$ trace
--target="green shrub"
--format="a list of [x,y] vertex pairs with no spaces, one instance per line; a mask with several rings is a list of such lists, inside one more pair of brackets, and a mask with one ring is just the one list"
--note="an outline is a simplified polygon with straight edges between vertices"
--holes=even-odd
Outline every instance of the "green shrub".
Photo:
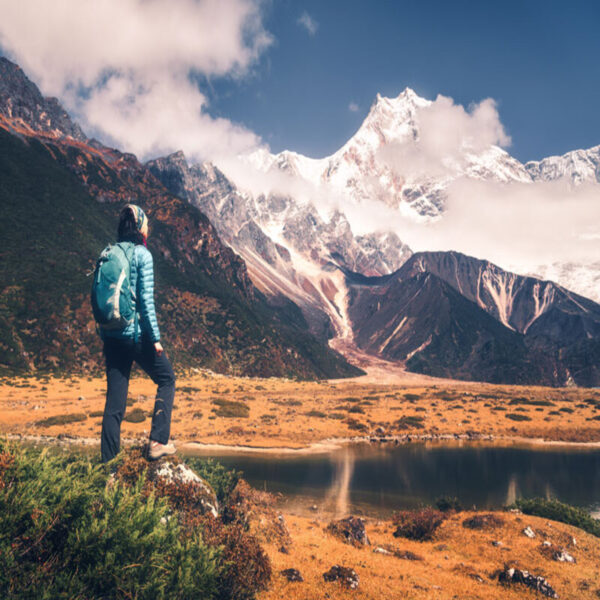
[[463,510],[462,504],[460,502],[457,497],[443,496],[436,499],[435,504],[436,508],[442,512],[448,512],[452,511],[459,512]]
[[190,385],[186,386],[178,386],[177,390],[179,393],[188,394],[202,391],[202,389],[194,386],[188,386]]
[[539,399],[531,399],[524,397],[515,397],[510,400],[509,405],[519,405],[542,406],[554,406],[555,404],[549,400]]
[[395,422],[396,427],[401,430],[414,429],[424,429],[424,417],[416,415],[404,415]]
[[557,500],[548,500],[541,498],[535,498],[531,499],[518,499],[513,506],[522,511],[523,513],[557,521],[577,527],[597,537],[600,537],[600,519],[593,518],[586,510],[563,503]]
[[327,414],[322,411],[321,411],[313,409],[311,410],[306,412],[305,415],[309,417],[326,418]]
[[90,463],[84,456],[53,455],[46,451],[16,450],[5,446],[0,457],[0,596],[15,599],[44,598],[83,598],[90,599],[113,598],[214,598],[218,590],[218,578],[224,566],[220,560],[220,550],[205,545],[200,535],[182,536],[177,518],[166,519],[168,508],[166,500],[142,495],[143,477],[131,488],[116,481],[107,486],[107,468]]
[[514,421],[531,421],[532,419],[528,416],[524,414],[518,413],[509,413],[505,414],[506,419],[507,418]]
[[222,399],[213,399],[213,403],[218,407],[215,411],[216,416],[228,418],[245,418],[249,417],[250,410],[248,406],[242,402]]
[[124,417],[124,421],[132,423],[138,423],[142,422],[146,420],[147,416],[146,412],[142,408],[137,407],[132,410],[127,412]]
[[353,418],[349,418],[344,422],[348,425],[349,429],[357,431],[364,432],[368,431],[368,429],[367,425]]
[[220,503],[227,502],[231,493],[241,478],[243,472],[226,469],[223,465],[212,459],[187,458],[186,462],[196,473],[210,484],[214,491]]
[[89,417],[84,413],[70,413],[72,414],[55,415],[39,421],[35,425],[43,427],[48,427],[56,425],[60,425],[84,421]]

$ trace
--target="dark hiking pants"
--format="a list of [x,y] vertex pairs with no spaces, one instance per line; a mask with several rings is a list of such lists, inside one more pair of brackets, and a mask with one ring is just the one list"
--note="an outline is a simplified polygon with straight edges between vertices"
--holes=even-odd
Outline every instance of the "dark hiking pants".
[[107,462],[116,456],[120,448],[120,433],[121,423],[125,414],[131,368],[134,361],[150,376],[154,383],[158,385],[151,426],[150,439],[165,444],[169,441],[172,408],[174,400],[175,386],[175,375],[165,352],[158,356],[153,343],[148,340],[136,343],[132,340],[108,338],[104,341],[104,352],[106,364],[107,384],[106,402],[104,412],[101,437],[101,454],[103,462]]

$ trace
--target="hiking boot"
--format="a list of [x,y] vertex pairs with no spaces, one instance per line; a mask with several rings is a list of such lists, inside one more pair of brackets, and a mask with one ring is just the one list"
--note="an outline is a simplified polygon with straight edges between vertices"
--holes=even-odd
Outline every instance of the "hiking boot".
[[173,443],[162,444],[153,440],[150,440],[148,448],[148,460],[157,460],[164,456],[172,455],[176,453],[176,449]]

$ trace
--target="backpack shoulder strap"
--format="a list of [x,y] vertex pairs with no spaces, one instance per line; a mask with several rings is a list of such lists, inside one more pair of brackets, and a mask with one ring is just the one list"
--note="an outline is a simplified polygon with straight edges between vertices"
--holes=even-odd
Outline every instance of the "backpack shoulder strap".
[[134,254],[135,249],[135,245],[131,242],[119,242],[114,246],[119,248],[126,260],[128,264],[131,270],[131,264]]

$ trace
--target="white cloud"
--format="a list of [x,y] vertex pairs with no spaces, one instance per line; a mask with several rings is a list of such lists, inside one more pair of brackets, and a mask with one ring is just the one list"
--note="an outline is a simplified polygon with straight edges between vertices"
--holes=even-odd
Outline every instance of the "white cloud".
[[248,73],[260,55],[273,41],[262,25],[261,0],[101,0],[56,0],[52,2],[0,0],[0,46],[19,63],[45,94],[58,96],[80,121],[84,129],[142,156],[183,148],[190,156],[209,158],[254,147],[259,141],[253,133],[225,119],[212,119],[207,112],[208,101],[189,77],[194,74],[210,77],[241,77]]
[[600,254],[600,206],[597,187],[592,185],[571,187],[564,182],[506,183],[460,178],[449,186],[446,209],[442,217],[419,222],[379,200],[361,204],[345,203],[345,211],[354,231],[359,234],[374,231],[393,231],[415,251],[455,250],[482,259],[487,259],[507,269],[513,269],[523,273],[536,272],[540,265],[563,264],[590,264],[598,261]]
[[354,102],[350,102],[348,108],[349,111],[352,112],[358,112],[359,108],[358,104]]
[[298,19],[297,22],[300,26],[304,27],[310,36],[314,36],[318,29],[318,24],[314,18],[312,17],[305,11]]
[[511,141],[500,120],[495,101],[489,98],[471,106],[469,111],[460,105],[455,104],[451,98],[439,95],[436,100],[416,111],[414,118],[419,137],[408,136],[400,141],[384,145],[379,152],[379,158],[388,165],[399,175],[412,177],[420,175],[437,176],[464,166],[466,153],[477,154],[493,145],[509,146]]

